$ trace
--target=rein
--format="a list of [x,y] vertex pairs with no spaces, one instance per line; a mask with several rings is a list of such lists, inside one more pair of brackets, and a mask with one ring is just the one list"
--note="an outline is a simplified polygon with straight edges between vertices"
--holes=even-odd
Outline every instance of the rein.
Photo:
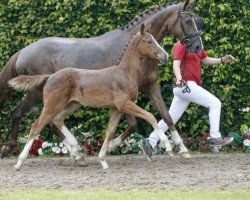
[[[182,78],[182,80],[180,80],[182,86],[182,84],[183,84],[185,88],[182,90],[182,93],[190,93],[191,91],[191,90],[188,85],[184,80],[185,79],[183,79],[185,74],[186,68],[186,62],[187,52],[187,48],[186,46],[184,57],[184,68],[181,74]],[[177,86],[174,82],[173,87],[173,88],[177,87]]]
[[187,47],[185,48],[184,61],[184,68],[182,74],[182,78],[181,82],[185,87],[182,91],[182,93],[187,93],[185,92],[190,93],[191,91],[191,90],[187,84],[183,79],[185,74],[186,68],[186,63],[187,51]]

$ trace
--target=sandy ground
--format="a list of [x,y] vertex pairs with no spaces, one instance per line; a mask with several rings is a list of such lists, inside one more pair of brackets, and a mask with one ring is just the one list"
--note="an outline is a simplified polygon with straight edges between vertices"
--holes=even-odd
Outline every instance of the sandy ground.
[[102,169],[97,157],[87,157],[89,164],[87,167],[77,167],[73,166],[71,160],[63,157],[55,158],[29,158],[24,164],[23,168],[18,172],[14,171],[13,166],[16,162],[16,159],[10,159],[0,160],[0,190],[6,190],[17,188],[53,188],[70,189],[93,188],[108,188],[131,189],[153,188],[159,190],[170,188],[195,188],[212,189],[216,188],[221,189],[242,189],[250,187],[250,155],[242,154],[204,154],[200,155],[195,155],[190,159],[184,159],[178,156],[170,157],[163,155],[154,156],[153,162],[149,162],[141,155],[109,156],[108,161],[110,167],[107,171]]

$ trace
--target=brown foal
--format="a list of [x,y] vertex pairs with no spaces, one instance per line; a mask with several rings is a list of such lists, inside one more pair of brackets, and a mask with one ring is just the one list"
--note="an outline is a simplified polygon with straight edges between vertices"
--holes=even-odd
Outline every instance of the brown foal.
[[16,89],[25,90],[40,86],[44,84],[43,95],[44,107],[38,119],[33,124],[28,136],[28,140],[23,150],[18,159],[18,163],[14,167],[19,170],[24,160],[27,158],[29,150],[33,142],[45,125],[51,122],[63,133],[71,146],[71,156],[76,160],[82,159],[77,150],[78,146],[77,141],[64,124],[65,117],[73,112],[82,105],[100,108],[110,108],[110,117],[106,133],[106,137],[100,152],[99,156],[102,165],[104,169],[108,168],[106,157],[110,142],[116,130],[118,124],[123,113],[142,118],[152,125],[157,132],[164,143],[167,151],[171,153],[172,149],[167,138],[159,127],[155,118],[152,114],[146,111],[135,104],[141,79],[140,77],[143,76],[143,62],[144,58],[157,59],[162,62],[167,61],[168,57],[166,52],[156,41],[152,35],[147,32],[143,23],[138,34],[132,37],[119,60],[117,65],[101,70],[89,70],[70,68],[61,70],[51,75],[21,76],[11,80],[9,84]]

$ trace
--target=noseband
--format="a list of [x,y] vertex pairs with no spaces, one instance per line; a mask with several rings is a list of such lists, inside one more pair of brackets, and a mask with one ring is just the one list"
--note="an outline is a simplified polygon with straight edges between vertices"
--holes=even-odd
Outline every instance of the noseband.
[[[188,47],[200,37],[201,33],[201,32],[194,33],[190,33],[190,34],[185,32],[184,26],[182,20],[181,21],[181,27],[183,34],[183,36],[181,42],[180,40],[181,44],[185,44]],[[181,14],[188,14],[192,16],[193,19],[195,15],[191,12],[185,11],[181,11],[181,4],[180,6],[177,12],[176,11],[177,16],[175,20],[172,24],[172,25],[169,30],[168,32],[171,33],[172,30],[176,24],[179,20],[181,16]]]

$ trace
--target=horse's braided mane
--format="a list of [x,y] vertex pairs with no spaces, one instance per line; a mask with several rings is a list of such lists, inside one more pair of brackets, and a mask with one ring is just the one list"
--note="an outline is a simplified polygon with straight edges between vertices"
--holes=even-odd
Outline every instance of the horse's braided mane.
[[136,32],[125,45],[123,50],[122,51],[121,55],[120,56],[117,61],[116,65],[119,65],[123,57],[125,52],[126,52],[127,48],[133,40],[134,38],[137,34]]
[[157,7],[152,8],[149,10],[145,11],[131,21],[130,22],[130,23],[122,27],[121,26],[121,30],[127,30],[133,27],[137,24],[139,23],[147,17],[152,15],[153,14],[162,10],[162,9],[174,4],[178,4],[177,3],[171,2],[169,3],[165,3],[161,5],[155,6]]

